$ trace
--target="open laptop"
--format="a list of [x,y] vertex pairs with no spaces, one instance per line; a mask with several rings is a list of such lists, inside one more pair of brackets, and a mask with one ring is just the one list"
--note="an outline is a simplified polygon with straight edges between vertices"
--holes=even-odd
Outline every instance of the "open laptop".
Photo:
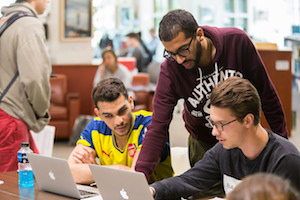
[[154,200],[149,189],[149,186],[144,174],[139,172],[135,172],[123,170],[116,169],[104,166],[99,165],[89,164],[89,166],[95,181],[103,199],[104,200],[111,200],[109,199],[118,200]]
[[75,198],[81,199],[95,196],[100,197],[97,199],[102,199],[97,188],[81,185],[76,185],[70,170],[67,160],[30,153],[27,155],[30,163],[37,183],[40,189],[50,192],[59,194]]

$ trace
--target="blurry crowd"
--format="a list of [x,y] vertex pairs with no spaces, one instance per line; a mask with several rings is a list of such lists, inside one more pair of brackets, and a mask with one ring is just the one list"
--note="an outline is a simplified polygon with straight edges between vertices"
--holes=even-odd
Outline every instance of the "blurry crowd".
[[[148,31],[150,36],[151,36],[151,40],[145,42],[142,38],[141,32],[131,32],[125,35],[121,40],[117,37],[111,39],[108,34],[104,34],[99,42],[99,47],[100,51],[94,56],[101,57],[105,50],[105,49],[110,48],[114,51],[117,56],[122,57],[136,57],[136,67],[139,72],[147,72],[147,68],[151,62],[158,62],[157,55],[157,48],[159,47],[160,41],[158,37],[156,36],[154,27]],[[162,58],[162,54],[160,57]]]

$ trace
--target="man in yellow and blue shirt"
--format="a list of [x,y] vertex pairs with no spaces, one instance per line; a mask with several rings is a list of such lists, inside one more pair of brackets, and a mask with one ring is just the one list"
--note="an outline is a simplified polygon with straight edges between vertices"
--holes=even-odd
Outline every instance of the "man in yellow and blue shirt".
[[[81,134],[76,146],[69,157],[68,161],[74,178],[77,183],[89,183],[93,182],[93,178],[88,166],[88,164],[97,164],[96,157],[99,159],[99,164],[109,166],[114,168],[130,170],[134,171],[135,164],[139,154],[146,131],[146,127],[150,124],[152,113],[144,110],[132,113],[131,111],[134,107],[132,97],[128,95],[123,83],[119,79],[113,78],[101,80],[93,90],[92,95],[96,107],[94,110],[97,117],[93,118]],[[149,183],[166,178],[171,177],[173,173],[170,156],[170,148],[167,142],[161,156],[159,162],[151,177]]]

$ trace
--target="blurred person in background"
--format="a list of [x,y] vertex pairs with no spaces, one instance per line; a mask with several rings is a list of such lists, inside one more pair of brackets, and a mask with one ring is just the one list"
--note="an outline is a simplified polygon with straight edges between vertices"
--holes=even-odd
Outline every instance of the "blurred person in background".
[[156,59],[155,58],[156,53],[158,46],[160,42],[159,38],[157,37],[155,32],[155,28],[151,28],[149,31],[150,37],[151,35],[151,39],[148,43],[147,46],[152,56],[152,60]]
[[126,35],[127,41],[127,49],[126,56],[129,57],[135,57],[136,59],[136,66],[138,70],[138,72],[147,72],[147,65],[150,63],[151,59],[145,48],[140,39],[140,34],[131,32]]
[[102,55],[103,62],[98,68],[94,77],[93,85],[94,87],[102,80],[106,78],[119,78],[124,84],[127,89],[131,88],[132,79],[132,75],[130,71],[123,65],[119,63],[118,64],[117,56],[112,48],[108,47],[103,50]]

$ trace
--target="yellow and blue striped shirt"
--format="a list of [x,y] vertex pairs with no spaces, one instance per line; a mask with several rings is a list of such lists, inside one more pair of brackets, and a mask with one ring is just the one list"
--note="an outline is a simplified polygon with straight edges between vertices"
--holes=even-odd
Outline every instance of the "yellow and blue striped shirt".
[[[98,116],[92,119],[81,134],[80,139],[76,142],[86,146],[90,147],[95,150],[98,157],[101,165],[115,165],[119,164],[131,167],[134,155],[138,151],[140,151],[142,144],[142,142],[146,132],[146,128],[151,122],[152,113],[144,110],[140,110],[140,111],[133,113],[133,122],[127,141],[127,143],[124,149],[119,149],[116,144],[113,132]],[[166,143],[166,147],[165,147],[161,157],[160,162],[156,168],[150,180],[152,182],[165,178],[170,177],[174,174],[171,166],[170,151],[169,143]]]

